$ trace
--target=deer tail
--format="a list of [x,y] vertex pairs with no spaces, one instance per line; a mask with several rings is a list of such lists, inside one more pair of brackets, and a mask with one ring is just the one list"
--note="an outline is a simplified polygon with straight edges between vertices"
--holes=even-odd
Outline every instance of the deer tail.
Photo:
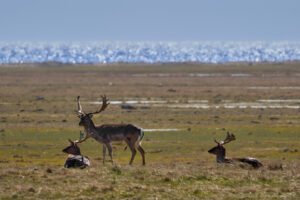
[[141,146],[142,140],[144,136],[144,133],[142,128],[140,128],[140,134],[138,140],[138,145]]

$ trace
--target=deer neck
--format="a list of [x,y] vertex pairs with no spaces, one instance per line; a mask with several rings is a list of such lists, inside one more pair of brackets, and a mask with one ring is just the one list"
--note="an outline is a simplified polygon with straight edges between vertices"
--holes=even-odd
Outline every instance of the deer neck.
[[90,137],[94,138],[96,141],[100,142],[103,142],[103,137],[102,133],[98,130],[97,129],[94,124],[92,120],[90,120],[90,123],[88,125],[84,126],[86,134],[87,134],[89,138]]
[[96,131],[97,133],[96,128],[92,120],[89,120],[89,123],[85,125],[84,126],[85,132],[90,135],[92,135],[96,133]]
[[216,159],[217,163],[221,163],[226,162],[227,159],[225,158],[226,152],[224,148],[224,151],[219,152],[216,157]]

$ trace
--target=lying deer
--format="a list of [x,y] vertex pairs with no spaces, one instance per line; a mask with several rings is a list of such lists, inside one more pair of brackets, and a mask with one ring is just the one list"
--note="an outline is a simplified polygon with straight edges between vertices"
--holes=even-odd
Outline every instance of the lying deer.
[[249,158],[251,157],[245,158],[232,158],[232,159],[224,157],[226,156],[226,151],[223,145],[224,145],[230,142],[231,141],[235,140],[235,138],[234,134],[229,134],[231,133],[227,132],[227,136],[225,140],[220,142],[218,142],[215,140],[214,140],[217,144],[218,145],[214,147],[208,151],[208,152],[216,155],[216,159],[217,163],[232,163],[235,161],[246,163],[250,165],[254,168],[258,168],[264,166],[259,161],[254,158]]
[[98,114],[105,110],[108,105],[109,105],[108,100],[106,96],[102,96],[102,107],[98,111],[89,113],[85,113],[82,109],[80,102],[80,98],[78,95],[77,99],[78,111],[78,116],[80,119],[79,126],[83,126],[85,130],[86,134],[85,138],[75,141],[75,143],[80,143],[91,137],[97,141],[103,144],[103,164],[105,164],[105,160],[106,148],[108,149],[109,154],[112,164],[114,164],[112,155],[112,151],[111,142],[116,141],[125,141],[131,150],[132,154],[129,164],[132,164],[136,154],[135,146],[142,155],[142,162],[145,166],[145,152],[141,146],[141,142],[144,135],[144,133],[142,129],[134,125],[130,124],[104,124],[99,126],[95,126],[92,118],[94,114]]
[[64,166],[66,168],[77,168],[75,167],[85,168],[86,166],[90,166],[90,162],[89,158],[82,155],[81,154],[80,149],[77,145],[77,144],[73,142],[69,139],[70,144],[71,145],[62,150],[64,153],[68,153],[69,155],[66,160]]

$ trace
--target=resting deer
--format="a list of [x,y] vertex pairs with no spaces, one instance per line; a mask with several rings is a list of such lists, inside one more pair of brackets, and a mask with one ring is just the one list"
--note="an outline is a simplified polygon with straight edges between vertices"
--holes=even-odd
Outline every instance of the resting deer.
[[80,102],[80,96],[77,97],[78,112],[78,116],[80,119],[79,126],[83,126],[85,130],[86,134],[85,138],[75,141],[75,143],[80,143],[91,137],[100,143],[103,143],[103,164],[105,164],[105,160],[106,148],[108,149],[109,154],[112,164],[115,164],[112,155],[112,151],[111,142],[116,141],[125,141],[131,150],[132,154],[129,164],[131,165],[136,155],[136,151],[135,146],[142,155],[142,162],[145,166],[145,152],[141,146],[141,142],[144,135],[144,133],[142,129],[134,125],[130,124],[104,124],[99,126],[95,126],[93,120],[92,122],[92,117],[94,114],[98,114],[105,110],[109,104],[106,96],[102,96],[102,107],[98,110],[96,112],[86,113],[83,111]]
[[86,166],[90,166],[90,162],[88,157],[81,155],[80,149],[75,142],[72,142],[69,138],[70,145],[61,151],[65,152],[63,153],[68,153],[69,155],[66,160],[64,166],[66,168],[77,168],[75,167],[85,168]]
[[218,142],[215,140],[214,140],[217,144],[218,145],[214,147],[208,151],[208,152],[216,155],[216,159],[217,163],[232,163],[235,161],[246,163],[250,165],[254,168],[258,168],[264,166],[259,161],[254,158],[249,158],[251,157],[245,158],[232,158],[232,159],[224,157],[226,156],[226,151],[223,145],[224,145],[234,140],[235,140],[235,138],[234,134],[229,134],[231,133],[227,132],[227,136],[224,141]]

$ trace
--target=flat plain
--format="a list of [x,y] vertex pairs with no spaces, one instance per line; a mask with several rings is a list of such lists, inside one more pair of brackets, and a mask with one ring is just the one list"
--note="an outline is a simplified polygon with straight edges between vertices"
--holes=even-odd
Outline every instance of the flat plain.
[[[245,63],[233,64],[160,64],[150,65],[142,64],[90,65],[59,65],[55,64],[0,66],[0,199],[193,199],[300,199],[300,63],[263,63],[257,64]],[[114,167],[108,160],[106,165],[102,166],[102,145],[91,139],[79,145],[83,154],[91,159],[91,167],[83,169],[65,169],[63,165],[67,155],[60,151],[69,144],[67,139],[77,140],[81,129],[77,115],[76,97],[80,95],[84,112],[93,112],[101,105],[97,104],[104,93],[112,102],[105,111],[93,117],[95,124],[110,123],[131,123],[146,129],[142,145],[146,151],[146,166],[142,166],[140,154],[138,152],[132,167],[128,165],[131,153],[128,149],[124,151],[125,143],[113,143]],[[235,134],[237,140],[226,145],[227,157],[255,157],[263,163],[264,167],[256,170],[242,164],[217,164],[213,155],[208,154],[208,150],[215,145],[214,139],[223,140],[227,131]],[[122,109],[121,105],[130,105],[133,109]]]

